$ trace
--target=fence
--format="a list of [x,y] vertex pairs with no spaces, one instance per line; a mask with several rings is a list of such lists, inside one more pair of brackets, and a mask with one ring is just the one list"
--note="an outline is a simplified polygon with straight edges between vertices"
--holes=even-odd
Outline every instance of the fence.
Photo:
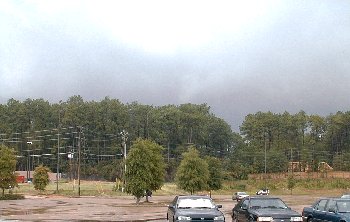
[[350,172],[346,171],[329,171],[327,172],[295,172],[275,173],[271,173],[263,174],[265,173],[259,174],[249,174],[248,177],[250,179],[285,179],[292,175],[293,175],[294,178],[299,179],[307,179],[328,178],[337,178],[350,179]]

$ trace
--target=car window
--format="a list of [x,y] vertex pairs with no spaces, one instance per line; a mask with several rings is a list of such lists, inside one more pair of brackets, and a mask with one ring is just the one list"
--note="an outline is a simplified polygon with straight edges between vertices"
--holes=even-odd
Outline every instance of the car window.
[[350,200],[345,200],[347,201],[337,201],[336,206],[338,210],[339,213],[350,213]]
[[248,208],[249,200],[247,199],[246,200],[245,199],[241,205],[241,208]]
[[331,199],[332,200],[329,200],[325,209],[327,211],[329,211],[330,208],[333,208],[333,210],[336,206],[336,201]]
[[327,199],[322,199],[324,200],[321,200],[316,204],[314,208],[316,209],[314,210],[325,211],[325,207],[327,202]]
[[277,198],[266,198],[262,199],[258,198],[260,199],[251,199],[250,207],[253,208],[287,208],[287,205],[281,200]]
[[194,198],[182,198],[184,199],[179,199],[178,204],[178,208],[214,208],[215,206],[211,200],[207,198],[198,198],[192,199]]

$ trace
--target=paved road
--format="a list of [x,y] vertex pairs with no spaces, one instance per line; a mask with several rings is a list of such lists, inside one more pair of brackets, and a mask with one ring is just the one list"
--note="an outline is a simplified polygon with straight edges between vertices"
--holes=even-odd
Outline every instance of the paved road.
[[[4,201],[0,201],[0,221],[53,221],[142,221],[166,221],[167,204],[173,199],[173,196],[154,196],[150,199],[150,203],[141,202],[137,205],[134,198],[129,196],[113,197],[86,197],[74,198],[55,196],[45,197],[27,196],[25,200]],[[300,212],[304,206],[309,205],[315,201],[316,197],[302,196],[280,196],[291,207]],[[235,203],[229,195],[212,196],[216,203],[224,205],[222,210],[225,214],[227,221],[231,221],[230,212]]]

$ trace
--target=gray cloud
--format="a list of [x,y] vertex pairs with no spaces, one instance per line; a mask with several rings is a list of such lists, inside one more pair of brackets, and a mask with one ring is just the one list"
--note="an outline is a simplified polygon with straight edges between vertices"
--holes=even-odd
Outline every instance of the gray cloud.
[[303,110],[310,114],[328,115],[337,111],[350,110],[350,101],[347,97],[350,92],[350,61],[350,3],[346,1],[282,1],[267,13],[251,22],[238,32],[224,32],[216,33],[210,43],[194,47],[180,47],[173,53],[153,53],[115,39],[97,25],[92,24],[75,10],[68,10],[48,18],[43,15],[36,15],[34,9],[22,4],[12,6],[13,12],[0,11],[0,102],[5,103],[8,99],[43,98],[53,102],[66,99],[70,96],[79,94],[86,100],[97,100],[107,96],[119,99],[123,102],[138,101],[142,103],[157,105],[190,103],[207,103],[215,114],[229,122],[235,131],[247,114],[262,111],[282,112],[287,111],[293,113]]

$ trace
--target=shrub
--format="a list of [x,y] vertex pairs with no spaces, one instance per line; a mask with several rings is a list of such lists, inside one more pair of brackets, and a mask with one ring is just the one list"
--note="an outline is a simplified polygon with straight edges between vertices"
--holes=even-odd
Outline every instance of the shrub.
[[49,182],[49,177],[48,172],[50,171],[48,168],[41,165],[41,166],[35,168],[34,177],[33,175],[34,182],[33,180],[34,186],[34,188],[37,190],[43,191],[48,184]]
[[17,194],[6,194],[2,196],[0,196],[0,200],[16,200],[25,199],[23,195]]

